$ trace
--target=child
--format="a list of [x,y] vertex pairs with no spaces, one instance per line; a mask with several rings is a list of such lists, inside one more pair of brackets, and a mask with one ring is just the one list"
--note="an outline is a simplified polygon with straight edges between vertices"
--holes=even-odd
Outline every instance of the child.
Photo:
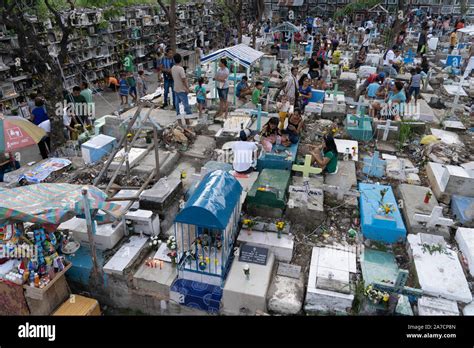
[[412,93],[414,92],[415,94],[415,102],[417,101],[420,93],[421,81],[422,78],[421,73],[421,69],[422,68],[418,67],[416,69],[414,68],[413,67],[410,71],[411,75],[412,75],[408,92],[408,97],[407,95],[408,102],[410,102]]
[[243,101],[247,102],[246,97],[247,95],[251,95],[252,93],[250,86],[248,84],[248,80],[247,76],[243,76],[241,80],[237,85],[236,90],[236,96]]
[[279,128],[281,131],[284,127],[286,118],[287,118],[289,110],[290,110],[290,104],[287,96],[283,95],[280,102],[277,103],[277,108],[279,111],[279,119],[280,121]]
[[256,107],[258,104],[262,104],[263,98],[262,94],[263,84],[261,81],[257,81],[255,85],[255,88],[252,94],[252,101],[255,105]]
[[129,93],[132,98],[132,101],[136,103],[137,101],[137,95],[136,80],[135,76],[131,73],[129,73],[127,77],[127,82],[129,86]]
[[373,82],[368,85],[367,90],[367,98],[372,99],[376,99],[377,97],[377,93],[380,87],[380,78],[377,76]]
[[202,76],[198,81],[198,86],[195,87],[195,90],[197,101],[199,113],[199,117],[201,117],[203,109],[205,108],[206,98],[206,90],[204,86],[203,87],[204,79]]
[[260,132],[261,139],[260,141],[263,147],[266,152],[271,152],[274,144],[281,142],[281,132],[278,127],[279,121],[278,117],[272,117],[263,127],[261,133]]
[[126,75],[123,71],[120,76],[121,76],[119,83],[119,93],[121,100],[121,104],[119,105],[127,105],[128,103],[129,86],[127,82]]

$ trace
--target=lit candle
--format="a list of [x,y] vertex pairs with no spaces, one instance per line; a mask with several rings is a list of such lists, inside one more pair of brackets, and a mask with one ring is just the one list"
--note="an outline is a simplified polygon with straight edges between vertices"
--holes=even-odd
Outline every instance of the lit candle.
[[160,271],[162,269],[163,265],[163,260],[161,260],[159,261],[160,267]]

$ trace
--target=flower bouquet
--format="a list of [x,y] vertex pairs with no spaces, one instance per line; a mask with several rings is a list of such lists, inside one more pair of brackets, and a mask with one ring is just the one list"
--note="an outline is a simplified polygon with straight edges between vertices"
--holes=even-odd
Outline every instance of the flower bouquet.
[[156,250],[160,247],[158,246],[163,242],[157,238],[159,237],[157,236],[152,236],[150,239],[149,246]]
[[278,234],[278,237],[280,240],[282,232],[284,230],[286,223],[283,221],[278,221],[276,224],[276,226]]
[[169,251],[167,255],[171,259],[173,264],[176,264],[177,258],[177,247],[176,240],[174,236],[170,236],[167,241],[167,247]]
[[254,225],[255,227],[256,222],[250,219],[244,219],[243,221],[243,225],[247,228],[248,234],[249,235],[251,235],[251,232]]
[[389,293],[375,289],[374,289],[372,285],[368,285],[370,286],[367,286],[364,292],[365,295],[372,303],[377,304],[383,303],[386,304],[388,303],[390,297]]

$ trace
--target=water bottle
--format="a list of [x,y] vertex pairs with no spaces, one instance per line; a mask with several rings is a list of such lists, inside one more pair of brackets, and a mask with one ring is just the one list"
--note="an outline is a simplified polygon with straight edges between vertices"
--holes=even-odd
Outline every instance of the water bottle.
[[343,158],[344,161],[348,161],[349,159],[349,152],[350,154],[349,148],[346,148],[345,151]]

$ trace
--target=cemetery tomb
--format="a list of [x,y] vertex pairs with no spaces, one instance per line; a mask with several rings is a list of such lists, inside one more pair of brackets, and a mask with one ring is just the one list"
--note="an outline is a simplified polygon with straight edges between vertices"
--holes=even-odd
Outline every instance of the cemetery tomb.
[[177,246],[178,278],[190,280],[191,282],[197,282],[220,286],[224,283],[230,264],[233,251],[233,243],[238,232],[237,228],[240,212],[240,199],[242,188],[236,179],[229,172],[215,171],[206,175],[199,184],[193,194],[186,203],[184,207],[175,218],[175,235]]
[[[294,315],[299,314],[303,306],[304,290],[304,284],[301,277],[293,278],[277,274],[273,279],[273,281],[268,292],[268,298],[267,307],[270,312],[283,315]],[[282,265],[281,261],[278,265]]]
[[378,66],[382,57],[380,54],[368,53],[366,57],[366,61],[365,62],[366,64],[371,66],[376,67]]
[[359,183],[359,187],[360,195],[359,202],[361,214],[361,226],[362,232],[365,238],[385,243],[394,243],[405,240],[406,236],[406,230],[395,198],[391,187],[383,185]]
[[468,227],[474,227],[474,197],[468,197],[457,195],[453,195],[451,201],[451,206],[452,214],[454,215],[456,220],[460,222],[463,226]]
[[217,170],[226,171],[231,171],[233,166],[229,163],[220,162],[216,161],[209,161],[201,168],[201,172],[200,172],[203,176],[209,173],[210,172]]
[[474,302],[471,303],[467,305],[463,308],[462,312],[464,316],[474,316]]
[[428,162],[426,166],[426,173],[433,191],[437,199],[445,204],[449,204],[452,194],[474,197],[474,177],[468,172],[464,168],[450,165],[445,165],[432,162]]
[[272,252],[274,255],[276,260],[289,262],[292,258],[294,246],[293,236],[283,231],[279,239],[277,231],[268,231],[267,229],[259,230],[253,227],[252,231],[243,228],[240,232],[237,239],[238,242],[246,244],[250,246],[255,246],[265,248]]
[[126,269],[132,265],[134,261],[138,258],[142,250],[146,247],[146,243],[148,242],[148,238],[139,236],[132,236],[129,241],[124,244],[112,257],[105,265],[103,269],[105,273],[109,274],[113,274],[122,275]]
[[[97,224],[94,220],[96,234],[93,237],[97,249],[101,250],[112,249],[120,240],[124,235],[125,231],[123,221],[117,221],[113,223],[101,224]],[[89,244],[86,220],[84,219],[73,217],[73,218],[59,225],[57,230],[64,231],[69,231],[73,233],[74,239],[82,244]]]
[[[92,260],[90,247],[81,243],[80,247],[74,254],[66,255],[66,259],[72,264],[71,268],[67,272],[67,278],[82,285],[89,286],[90,277],[93,271],[94,266]],[[103,252],[98,247],[96,251],[97,259],[97,264],[100,269],[104,265],[105,259]],[[106,274],[104,274],[104,283],[106,278]]]
[[415,106],[412,103],[408,104],[404,111],[405,113],[403,118],[405,121],[409,120],[414,121],[437,122],[438,120],[433,110],[424,99],[418,99]]
[[[438,202],[430,188],[406,184],[400,184],[398,187],[400,197],[403,203],[402,211],[406,223],[407,229],[409,233],[428,233],[442,236],[448,240],[450,238],[449,227],[442,225],[432,226],[428,227],[427,224],[416,218],[415,214],[430,215],[434,208],[438,206]],[[428,199],[428,203],[424,203],[428,193],[432,196]]]
[[281,217],[282,213],[286,206],[287,190],[289,185],[290,175],[290,171],[271,169],[263,169],[257,180],[253,185],[251,189],[248,193],[246,201],[247,207],[249,213],[256,216]]
[[97,135],[81,145],[82,157],[85,163],[86,164],[90,164],[95,163],[101,160],[105,156],[112,152],[114,147],[116,143],[116,139],[112,137],[105,135],[101,134]]
[[128,222],[130,221],[134,233],[144,234],[148,236],[155,236],[159,235],[160,231],[160,218],[151,211],[147,210],[137,209],[139,210],[130,210],[125,214],[126,224],[129,229]]
[[417,234],[411,234],[407,236],[408,241],[407,248],[411,259],[414,263],[419,283],[424,293],[428,295],[456,301],[464,303],[468,303],[472,301],[472,296],[461,265],[457,253],[447,247],[443,238],[439,236],[429,235],[422,233]]
[[358,77],[362,79],[365,79],[370,75],[377,72],[377,68],[375,66],[371,66],[365,65],[364,66],[360,66],[358,72]]
[[471,276],[474,276],[474,229],[468,228],[458,227],[456,234],[456,240],[459,246],[461,252],[467,262],[468,269]]
[[[148,149],[136,148],[131,147],[128,152],[128,159],[130,168],[132,168],[139,164],[140,161],[145,157],[148,152]],[[125,155],[125,150],[123,147],[115,156],[109,167],[109,171],[113,171],[117,169],[120,165],[120,163]],[[120,169],[121,173],[126,171],[126,159],[125,159]]]
[[424,296],[418,300],[418,314],[421,316],[459,316],[459,310],[456,301],[443,299],[444,298],[437,298],[426,296]]
[[356,91],[357,75],[356,73],[348,72],[342,72],[338,80],[338,83],[340,88],[345,94],[347,96],[354,98],[355,96]]
[[[247,261],[242,261],[236,256],[233,261],[228,277],[223,289],[222,304],[222,313],[228,315],[254,315],[258,312],[267,312],[267,303],[268,291],[271,283],[275,258],[271,252],[268,252],[264,264],[254,263]],[[249,267],[249,273],[248,278],[244,272],[245,265]]]
[[323,190],[319,189],[312,185],[309,179],[302,178],[302,185],[289,185],[289,194],[287,207],[284,215],[293,223],[302,223],[307,229],[315,229],[324,217],[324,195]]
[[156,211],[160,213],[160,214],[164,214],[171,205],[182,193],[183,188],[182,181],[177,178],[172,178],[165,177],[160,179],[157,183],[155,183],[151,189],[145,190],[140,194],[140,198],[139,203],[141,209],[148,209]]
[[376,127],[377,129],[377,139],[380,140],[387,141],[389,138],[390,133],[394,133],[398,132],[398,126],[393,125],[392,126],[390,118],[383,123],[379,124],[378,123]]
[[341,103],[337,103],[331,102],[326,101],[323,105],[323,107],[321,113],[321,117],[324,119],[331,119],[342,118],[345,116],[346,112],[346,105]]
[[261,171],[264,169],[272,169],[291,170],[291,168],[296,159],[297,152],[299,142],[288,147],[282,145],[274,144],[271,152],[267,152],[262,154],[258,159],[257,164],[257,170]]
[[[168,300],[170,296],[170,289],[177,276],[177,268],[170,262],[159,262],[155,267],[150,267],[144,261],[142,264],[134,275],[133,278],[133,283],[134,287],[151,294],[155,296],[157,295],[165,300]],[[158,260],[155,256],[154,260]]]
[[348,114],[346,117],[346,121],[345,125],[346,133],[353,139],[360,141],[368,141],[373,138],[372,125],[372,118],[365,116],[359,116]]
[[444,88],[447,94],[456,96],[455,95],[459,94],[460,97],[466,97],[468,96],[463,87],[459,88],[457,84],[453,84],[449,85],[443,85]]
[[305,302],[305,312],[335,312],[339,314],[348,314],[351,308],[354,297],[351,282],[351,273],[357,273],[356,262],[356,254],[355,250],[349,247],[340,247],[336,248],[330,247],[314,247],[312,252],[309,277]]
[[386,167],[386,177],[390,178],[411,184],[417,185],[422,183],[417,173],[420,171],[416,168],[409,159],[403,158],[398,159],[395,155],[394,158],[386,159],[387,166]]
[[449,144],[447,145],[456,144],[461,145],[463,144],[459,137],[459,135],[453,132],[443,130],[434,128],[431,128],[431,133],[438,138],[444,143]]
[[[138,190],[133,190],[123,189],[119,191],[112,197],[117,198],[123,198],[134,197],[138,194]],[[114,204],[120,205],[121,207],[121,213],[123,213],[127,207],[130,202],[132,202],[132,204],[129,209],[131,210],[140,208],[139,207],[139,203],[136,201],[129,201],[125,200],[125,201],[120,200],[118,201],[114,201]]]

